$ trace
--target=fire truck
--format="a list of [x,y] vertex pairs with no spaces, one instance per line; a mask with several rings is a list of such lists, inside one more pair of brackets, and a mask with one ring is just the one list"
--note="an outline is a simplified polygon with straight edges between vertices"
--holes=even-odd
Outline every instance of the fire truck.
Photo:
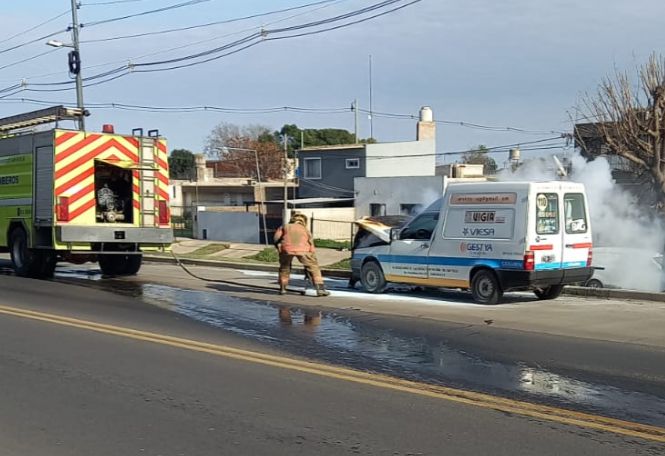
[[78,121],[87,113],[80,109],[57,106],[0,119],[0,251],[9,252],[17,275],[36,278],[52,277],[58,260],[79,264],[89,261],[98,261],[103,274],[115,276],[136,274],[140,270],[143,253],[168,251],[174,238],[170,224],[167,152],[166,143],[157,130],[149,130],[145,136],[142,129],[134,129],[131,135],[114,133],[113,125],[104,125],[102,133],[59,128],[62,121]]

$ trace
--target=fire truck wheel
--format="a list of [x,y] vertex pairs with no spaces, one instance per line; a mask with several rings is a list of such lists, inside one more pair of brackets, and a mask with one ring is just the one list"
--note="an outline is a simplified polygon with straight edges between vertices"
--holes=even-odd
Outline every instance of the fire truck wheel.
[[35,278],[49,278],[53,276],[56,264],[56,258],[52,252],[33,250],[28,248],[28,240],[26,232],[23,228],[16,228],[10,233],[9,240],[9,246],[11,258],[15,271],[18,276]]
[[135,275],[140,269],[142,261],[142,255],[103,254],[100,254],[98,258],[100,267],[104,275],[113,276]]
[[9,240],[9,246],[11,259],[16,273],[19,276],[28,277],[34,263],[31,253],[27,246],[27,236],[25,232],[22,228],[16,228],[10,233]]

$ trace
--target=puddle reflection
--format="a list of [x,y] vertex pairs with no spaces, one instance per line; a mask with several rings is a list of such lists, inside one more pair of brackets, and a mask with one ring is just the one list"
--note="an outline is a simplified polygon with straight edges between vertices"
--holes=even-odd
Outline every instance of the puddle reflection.
[[535,396],[559,403],[569,403],[608,415],[658,425],[665,425],[665,400],[658,397],[580,381],[522,364],[509,364],[486,360],[442,344],[433,344],[424,338],[405,337],[389,329],[378,329],[331,313],[263,302],[245,300],[218,293],[186,290],[157,285],[143,286],[143,299],[164,306],[189,317],[224,329],[231,332],[274,344],[290,352],[356,368],[375,371],[408,378],[492,392],[513,392],[525,396]]

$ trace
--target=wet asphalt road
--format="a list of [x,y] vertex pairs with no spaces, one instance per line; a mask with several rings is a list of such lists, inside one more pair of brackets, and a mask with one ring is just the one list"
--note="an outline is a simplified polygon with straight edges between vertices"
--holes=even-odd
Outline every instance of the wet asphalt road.
[[[0,440],[7,455],[138,454],[268,454],[475,454],[661,454],[665,448],[653,443],[594,431],[518,417],[484,409],[238,361],[11,316],[0,315]],[[270,353],[310,358],[404,377],[568,405],[662,426],[663,353],[644,347],[518,334],[488,329],[476,338],[462,328],[408,320],[313,312],[222,296],[153,284],[124,290],[135,297],[106,293],[98,288],[1,276],[2,305],[45,312]]]

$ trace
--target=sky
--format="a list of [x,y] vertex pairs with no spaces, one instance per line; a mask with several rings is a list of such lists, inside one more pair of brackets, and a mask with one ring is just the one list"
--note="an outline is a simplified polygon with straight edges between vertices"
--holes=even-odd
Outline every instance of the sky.
[[[117,132],[128,132],[133,128],[158,129],[169,141],[169,147],[202,152],[207,136],[217,123],[260,124],[276,129],[289,122],[304,128],[355,128],[351,104],[357,98],[360,109],[369,110],[369,55],[372,59],[373,112],[417,116],[420,106],[431,106],[435,120],[449,122],[437,124],[437,153],[459,152],[482,144],[493,147],[552,138],[571,131],[577,105],[585,93],[594,91],[599,81],[618,70],[632,72],[665,42],[665,3],[661,0],[547,0],[422,0],[396,12],[344,28],[323,33],[280,40],[266,40],[250,48],[207,63],[169,71],[134,73],[83,90],[85,103],[116,103],[151,106],[214,106],[240,109],[291,106],[341,112],[218,113],[161,113],[92,108],[86,129],[99,130],[103,124],[114,124]],[[172,33],[100,42],[90,40],[205,24],[303,5],[316,0],[209,0],[158,13],[96,25],[100,21],[181,3],[187,0],[82,0],[79,13],[84,78],[127,64],[170,59],[215,48],[252,33],[324,19],[372,5],[381,0],[337,0],[274,15]],[[50,39],[72,42],[68,32],[40,40],[42,36],[65,29],[72,20],[67,14],[15,38],[7,39],[69,10],[70,0],[4,1],[0,34],[0,117],[28,111],[42,106],[14,100],[20,97],[76,105],[75,90],[55,92],[1,92],[25,79],[28,89],[72,87],[33,84],[68,81],[67,48],[53,49],[44,44]],[[415,120],[374,116],[372,123],[374,137],[382,142],[415,140]],[[370,123],[365,112],[359,114],[359,136],[370,136]],[[517,128],[529,131],[473,129],[467,124]],[[494,155],[500,163],[508,157],[506,152]],[[562,139],[537,144],[564,145]],[[37,42],[11,50],[6,49],[33,40]],[[446,155],[445,162],[456,160],[457,155]],[[16,62],[52,51],[23,63]],[[524,150],[523,156],[542,152]]]

